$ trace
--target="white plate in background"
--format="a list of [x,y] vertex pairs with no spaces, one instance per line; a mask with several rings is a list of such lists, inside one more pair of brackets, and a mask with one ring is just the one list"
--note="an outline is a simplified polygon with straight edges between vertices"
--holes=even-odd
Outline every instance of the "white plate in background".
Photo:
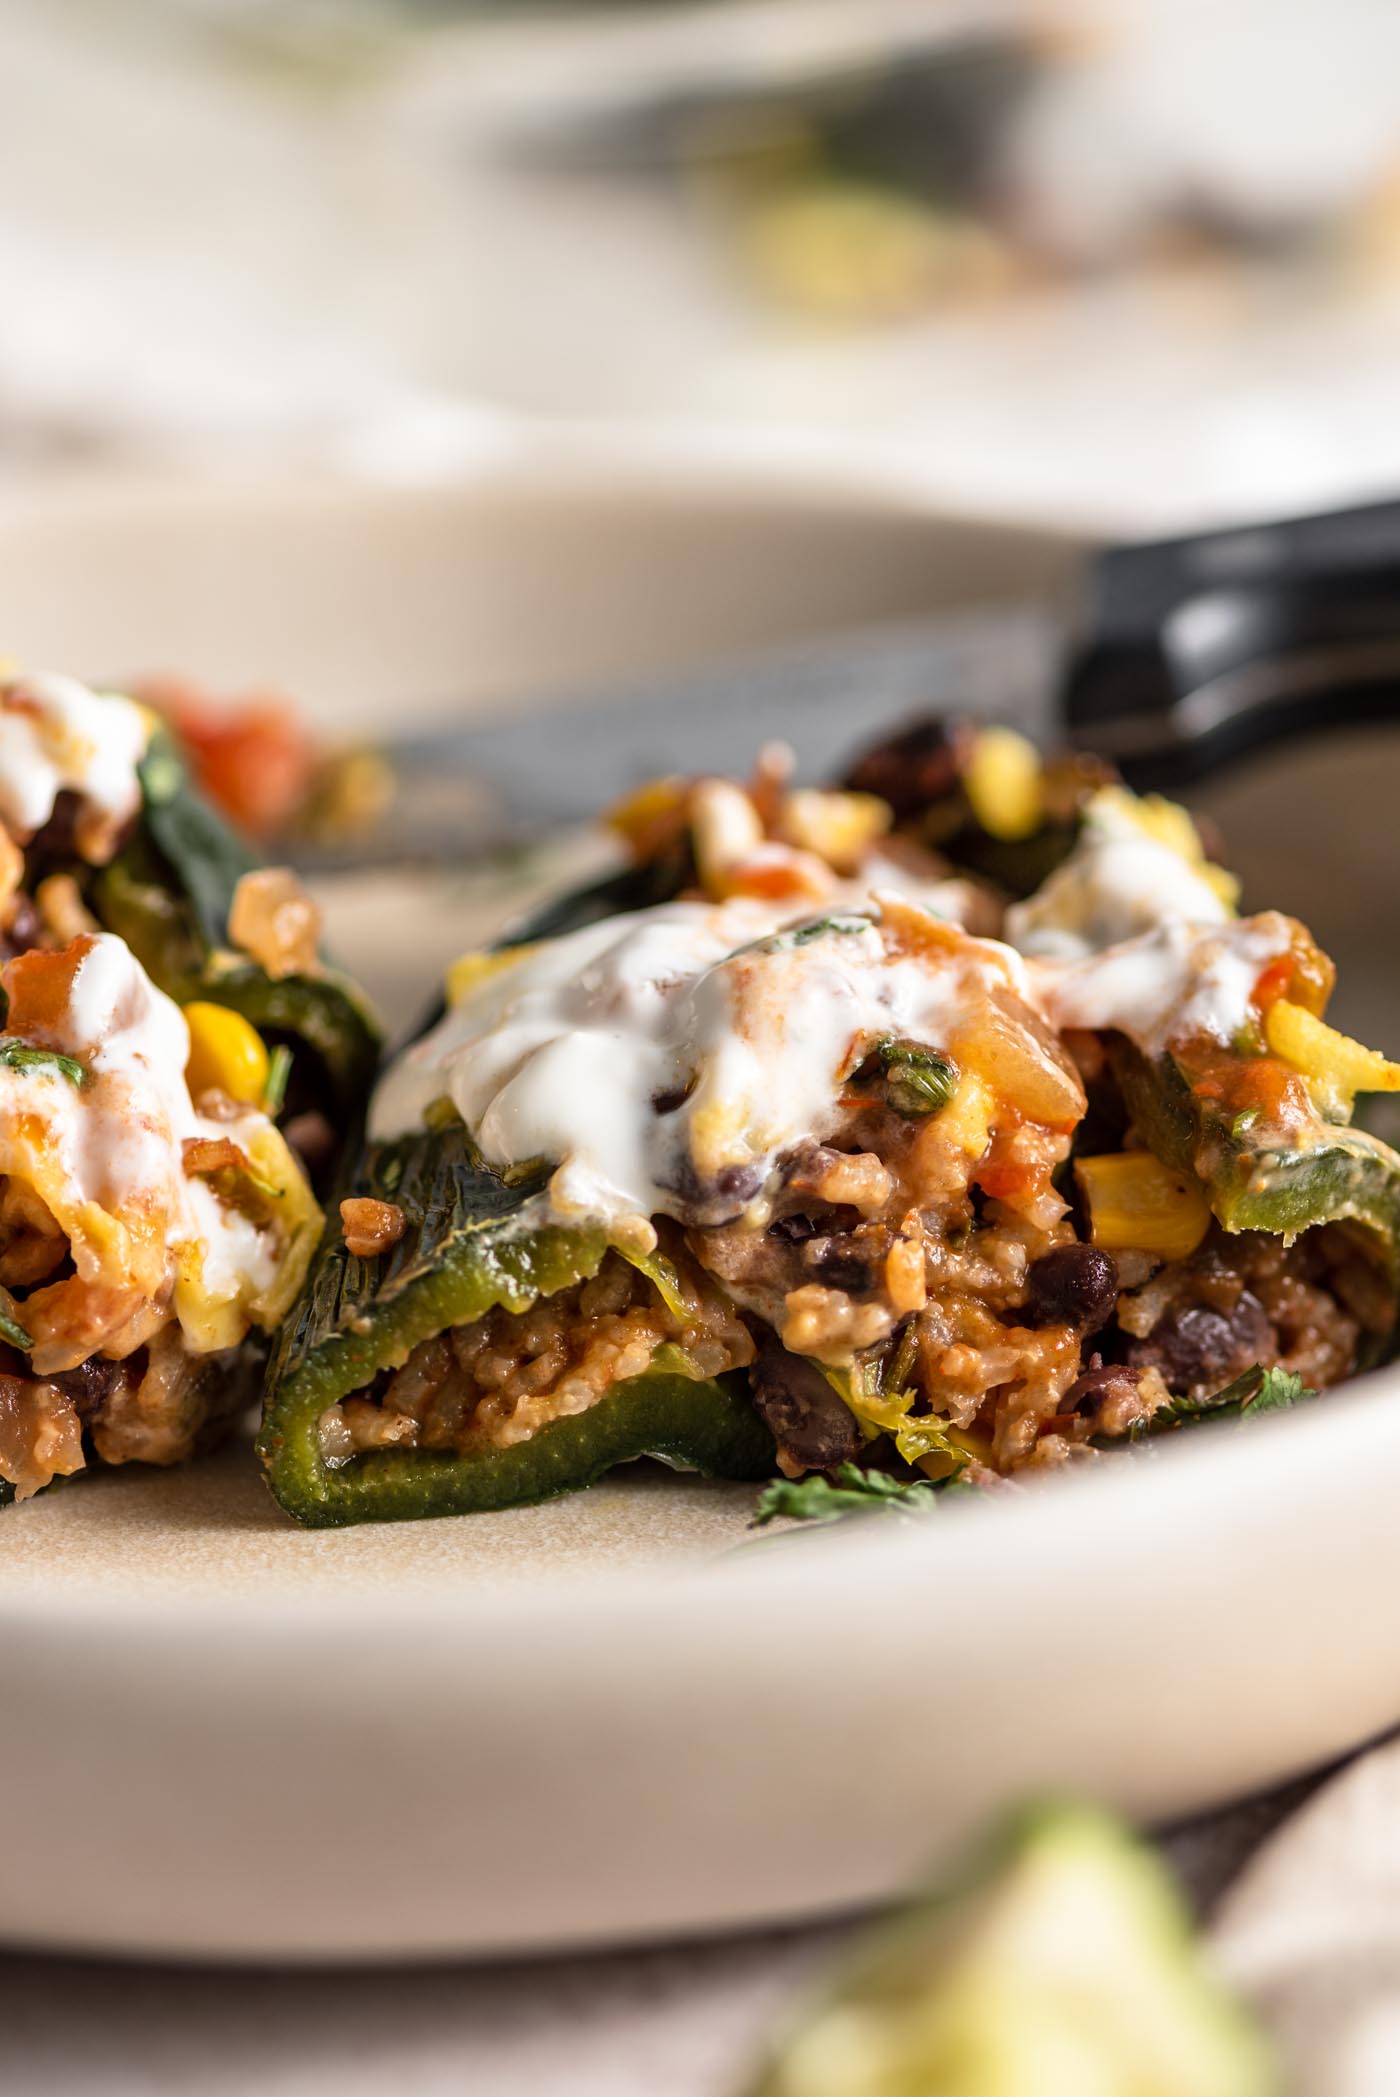
[[[1384,1600],[1400,1578],[1400,1375],[1390,1372],[1295,1415],[1197,1435],[1034,1492],[942,1507],[927,1524],[764,1544],[741,1553],[754,1494],[639,1468],[547,1507],[430,1523],[303,1534],[279,1515],[242,1445],[179,1473],[94,1476],[0,1516],[0,1788],[11,1804],[0,1849],[0,1937],[32,1944],[192,1958],[378,1960],[636,1939],[813,1915],[885,1897],[982,1814],[1032,1790],[1080,1788],[1152,1817],[1196,1809],[1339,1751],[1400,1713],[1400,1653]],[[214,499],[169,492],[0,514],[1,622],[16,652],[89,670],[162,663],[227,680],[276,677],[307,694],[317,718],[363,730],[414,694],[493,703],[865,620],[1063,586],[1068,549],[775,487],[631,483],[618,473],[605,486],[501,480],[452,494],[372,498],[326,486]],[[1328,908],[1370,922],[1372,951],[1392,951],[1389,875],[1342,771]],[[349,910],[340,933],[371,973],[417,936],[412,926]],[[1272,801],[1235,807],[1245,857],[1276,833]],[[1355,746],[1382,813],[1381,752]]]

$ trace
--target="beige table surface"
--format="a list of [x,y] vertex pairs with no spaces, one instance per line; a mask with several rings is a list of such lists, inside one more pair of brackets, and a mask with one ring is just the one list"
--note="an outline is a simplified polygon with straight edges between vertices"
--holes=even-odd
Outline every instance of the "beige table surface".
[[[765,2038],[852,1937],[852,1925],[703,1944],[511,1964],[348,1972],[267,1973],[193,1970],[13,1955],[0,1958],[1,2085],[14,2097],[134,2097],[171,2091],[203,2097],[303,2097],[330,2090],[344,2097],[697,2097],[733,2097]],[[1307,1779],[1170,1835],[1167,1849],[1206,1911],[1261,1839],[1313,1788]]]

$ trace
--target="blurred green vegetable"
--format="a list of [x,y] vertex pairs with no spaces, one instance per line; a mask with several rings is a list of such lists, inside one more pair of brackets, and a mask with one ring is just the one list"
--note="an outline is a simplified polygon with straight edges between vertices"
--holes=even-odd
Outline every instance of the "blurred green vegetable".
[[1208,1973],[1179,1893],[1159,1858],[1110,1816],[1083,1805],[1054,1803],[1029,1809],[999,1833],[968,1869],[874,1939],[855,1967],[792,2032],[749,2090],[746,2097],[1275,2097],[1281,2086],[1265,2044],[1246,2016]]

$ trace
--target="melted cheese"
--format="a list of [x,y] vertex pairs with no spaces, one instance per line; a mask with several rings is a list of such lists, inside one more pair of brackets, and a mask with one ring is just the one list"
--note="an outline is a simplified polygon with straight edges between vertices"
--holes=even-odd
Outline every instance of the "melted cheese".
[[[757,1213],[767,1177],[783,1154],[840,1127],[842,1084],[876,1039],[894,1034],[940,1048],[975,1020],[992,989],[1009,988],[1035,1005],[1054,1029],[1122,1030],[1151,1055],[1196,1033],[1229,1044],[1249,1021],[1259,973],[1291,948],[1297,928],[1276,913],[1236,922],[1203,869],[1139,823],[1128,795],[1099,796],[1073,853],[1031,898],[1007,912],[1008,945],[968,936],[905,949],[885,921],[899,899],[953,921],[986,909],[986,893],[961,882],[928,881],[925,861],[902,865],[892,847],[865,860],[865,885],[837,884],[822,905],[826,930],[808,933],[790,901],[680,902],[590,926],[562,940],[519,950],[504,967],[479,975],[453,1010],[385,1075],[371,1110],[371,1133],[386,1141],[422,1126],[429,1107],[447,1098],[498,1170],[540,1161],[554,1166],[549,1193],[555,1213],[612,1222],[665,1214],[696,1225]],[[872,872],[899,894],[870,895]]]
[[479,985],[390,1070],[372,1105],[371,1133],[386,1140],[420,1126],[430,1104],[450,1098],[490,1163],[501,1169],[540,1159],[554,1162],[550,1205],[562,1216],[615,1220],[665,1214],[690,1222],[720,1222],[752,1209],[777,1158],[804,1139],[824,1137],[838,1123],[840,1086],[876,1040],[892,1034],[938,1046],[963,1012],[993,989],[1022,982],[1019,957],[992,942],[959,937],[932,958],[889,935],[878,898],[794,923],[791,911],[743,898],[720,904],[680,902],[600,923],[534,949]]
[[1292,949],[1293,922],[1275,912],[1205,928],[1173,919],[1136,937],[1069,962],[1030,964],[1032,995],[1054,1027],[1125,1033],[1149,1056],[1164,1053],[1171,1045],[1201,1034],[1228,1046],[1251,1020],[1253,994],[1262,970]]
[[1291,950],[1295,927],[1277,912],[1236,921],[1203,867],[1144,828],[1130,796],[1113,789],[1091,800],[1075,849],[1030,898],[1007,911],[1006,936],[1029,959],[1032,993],[1054,1027],[1123,1031],[1149,1055],[1162,1054],[1171,1044],[1201,1033],[1228,1046],[1250,1020],[1253,994],[1262,969]]
[[34,835],[51,817],[58,794],[68,789],[79,797],[82,812],[112,838],[141,805],[137,768],[150,740],[150,718],[135,702],[116,694],[98,694],[72,677],[46,674],[13,681],[0,690],[0,821],[22,841]]
[[1128,797],[1101,796],[1091,802],[1075,848],[1033,895],[1007,912],[1006,937],[1024,954],[1047,960],[1076,961],[1169,923],[1211,925],[1227,923],[1232,915],[1202,870],[1169,845],[1150,835],[1122,809]]
[[[0,1066],[0,1172],[33,1188],[69,1238],[76,1276],[34,1291],[20,1312],[35,1341],[32,1362],[41,1375],[71,1366],[97,1351],[124,1355],[176,1314],[192,1352],[233,1346],[285,1291],[287,1259],[299,1260],[314,1206],[280,1136],[256,1109],[218,1123],[196,1112],[184,1079],[189,1043],[184,1015],[155,987],[120,938],[101,935],[82,938],[61,954],[25,956],[5,973],[16,994],[12,1022],[20,1033],[79,1061],[87,1074],[81,1087],[45,1065]],[[283,1207],[273,1223],[231,1206],[207,1180],[185,1175],[183,1145],[190,1139],[230,1137],[281,1191]],[[25,1027],[25,1005],[44,1006],[43,1028]],[[56,1012],[47,1009],[55,990],[62,994]]]

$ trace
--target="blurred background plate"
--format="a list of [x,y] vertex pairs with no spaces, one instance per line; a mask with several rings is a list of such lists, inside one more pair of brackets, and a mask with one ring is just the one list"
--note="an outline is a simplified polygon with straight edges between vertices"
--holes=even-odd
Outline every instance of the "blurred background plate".
[[[404,1959],[689,1934],[829,1912],[882,1898],[989,1809],[1030,1790],[1071,1786],[1159,1819],[1205,1806],[1335,1754],[1400,1713],[1400,1673],[1382,1597],[1400,1577],[1400,1374],[1389,1372],[1303,1413],[1111,1466],[1037,1494],[942,1510],[927,1528],[778,1542],[743,1551],[754,1495],[638,1466],[582,1496],[496,1516],[308,1535],[279,1515],[242,1444],[175,1475],[108,1473],[7,1512],[0,1522],[0,1791],[13,1802],[0,1851],[0,1936],[15,1942],[202,1959]],[[317,722],[362,733],[578,689],[979,605],[1054,617],[1073,593],[1074,542],[931,517],[818,481],[726,477],[540,456],[455,489],[374,496],[317,481],[214,494],[166,485],[10,501],[0,515],[0,623],[17,652],[96,674],[163,665],[234,683],[273,677],[303,694]],[[1375,1033],[1395,1032],[1394,936],[1396,747],[1376,735],[1287,757],[1230,795],[1232,854],[1341,933]],[[447,952],[509,908],[521,884],[498,878],[337,881],[326,892],[337,941],[401,1023]],[[852,740],[875,728],[858,686],[850,694]],[[1315,850],[1322,802],[1347,812]]]
[[728,456],[852,464],[938,507],[1126,530],[1325,506],[1400,484],[1400,14],[1371,0],[993,0],[573,0],[129,0],[0,0],[0,69],[9,90],[0,191],[0,266],[8,294],[0,347],[0,460],[49,470],[165,456],[231,475],[288,454],[394,479],[449,478],[522,430],[601,431]]

